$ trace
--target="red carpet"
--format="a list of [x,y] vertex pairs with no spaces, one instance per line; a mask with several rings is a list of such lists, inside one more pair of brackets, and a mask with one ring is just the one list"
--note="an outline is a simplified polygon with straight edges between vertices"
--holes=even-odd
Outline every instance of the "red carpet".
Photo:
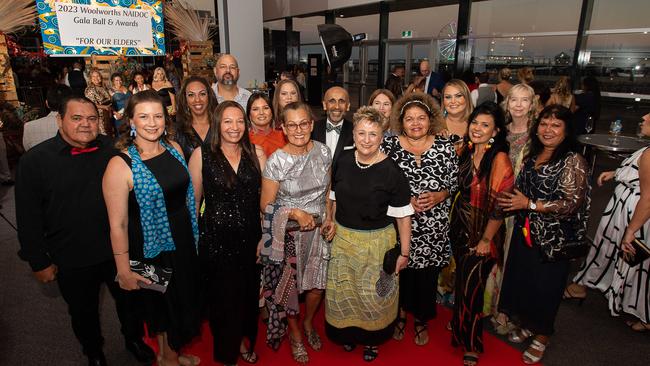
[[[322,306],[318,313],[316,321],[316,327],[324,343],[323,349],[318,352],[312,350],[306,345],[310,359],[309,366],[335,366],[358,365],[386,366],[405,365],[462,365],[462,358],[463,352],[458,348],[453,348],[450,343],[451,333],[444,328],[451,317],[451,310],[438,305],[438,317],[429,323],[429,343],[425,346],[417,346],[413,341],[414,334],[412,318],[408,322],[405,337],[401,342],[391,340],[379,348],[379,357],[374,361],[369,363],[362,361],[362,347],[358,347],[351,353],[345,352],[341,347],[329,342],[324,333],[323,321],[324,316]],[[523,365],[520,352],[485,331],[484,338],[485,352],[481,355],[479,366]],[[272,351],[264,342],[266,329],[265,325],[261,323],[256,348],[259,359],[256,365],[265,366],[279,365],[284,366],[299,365],[292,360],[288,339],[284,341],[277,352]],[[201,365],[220,365],[212,360],[212,338],[208,325],[204,322],[202,336],[185,351],[201,357]],[[238,363],[241,366],[248,365],[240,359]]]

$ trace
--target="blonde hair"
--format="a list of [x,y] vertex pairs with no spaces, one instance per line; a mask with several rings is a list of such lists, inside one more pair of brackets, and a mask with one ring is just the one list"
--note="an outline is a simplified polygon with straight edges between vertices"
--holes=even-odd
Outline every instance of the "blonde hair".
[[442,91],[442,101],[440,107],[441,107],[441,111],[444,115],[448,114],[444,106],[444,97],[445,89],[450,86],[459,89],[464,98],[466,102],[463,120],[467,121],[474,108],[471,96],[471,94],[467,85],[465,82],[459,79],[452,79],[444,85]]
[[92,76],[95,72],[96,73],[100,76],[101,83],[100,86],[104,87],[104,78],[102,74],[98,68],[91,68],[88,75],[91,80],[91,84],[92,82]]
[[168,81],[165,69],[162,67],[158,67],[154,69],[154,70],[152,78],[152,81],[156,81],[155,78],[156,73],[161,72],[163,76],[163,80],[159,80],[164,82]]
[[557,81],[554,86],[553,91],[554,94],[556,94],[561,97],[565,98],[572,95],[571,90],[569,79],[567,76],[561,76]]
[[528,121],[527,123],[530,128],[534,120],[537,109],[537,98],[535,98],[535,93],[534,89],[530,86],[526,84],[517,84],[512,87],[508,92],[501,105],[501,106],[505,113],[506,125],[512,123],[512,117],[510,113],[508,108],[509,102],[513,94],[519,92],[528,93],[530,97],[531,101],[531,106],[528,112]]
[[414,92],[400,98],[393,107],[391,117],[391,130],[395,131],[398,134],[403,134],[404,130],[403,125],[403,118],[405,113],[410,109],[416,107],[424,110],[429,115],[429,123],[428,134],[433,135],[437,134],[445,128],[444,120],[438,104],[431,95],[419,92]]
[[364,120],[377,125],[383,129],[382,123],[383,121],[383,117],[379,111],[372,107],[368,106],[362,106],[353,114],[353,126],[356,127],[358,123]]
[[533,81],[534,79],[534,72],[532,68],[528,67],[524,67],[519,69],[518,68],[517,75],[518,78],[521,83],[527,84]]
[[498,73],[498,77],[499,81],[508,81],[510,80],[512,75],[512,70],[509,68],[505,67],[501,69],[500,69]]

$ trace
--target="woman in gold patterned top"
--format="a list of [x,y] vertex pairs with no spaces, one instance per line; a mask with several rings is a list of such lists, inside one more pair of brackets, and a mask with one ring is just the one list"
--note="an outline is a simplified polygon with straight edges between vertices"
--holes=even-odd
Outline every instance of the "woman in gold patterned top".
[[90,83],[85,90],[85,96],[93,102],[97,107],[99,114],[100,123],[99,126],[99,133],[106,135],[112,135],[112,126],[110,122],[110,119],[112,115],[111,110],[111,97],[108,90],[104,85],[102,76],[99,70],[94,68],[90,72]]

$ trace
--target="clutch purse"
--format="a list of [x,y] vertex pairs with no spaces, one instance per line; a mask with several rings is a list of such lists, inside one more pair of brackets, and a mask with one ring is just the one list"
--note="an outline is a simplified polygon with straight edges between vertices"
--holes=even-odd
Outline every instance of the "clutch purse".
[[575,240],[571,241],[566,241],[559,252],[554,253],[554,260],[560,260],[564,259],[568,260],[581,258],[586,256],[589,250],[590,244],[585,240]]
[[399,242],[394,247],[386,251],[384,255],[383,261],[382,268],[385,273],[390,275],[394,273],[396,265],[397,260],[401,254]]
[[631,243],[635,250],[635,254],[628,253],[621,251],[624,261],[627,262],[630,267],[633,267],[641,263],[650,257],[650,248],[646,244],[635,238],[632,243]]
[[153,290],[164,294],[166,290],[172,275],[172,269],[145,263],[138,261],[130,260],[130,267],[132,271],[151,281],[151,284],[147,284],[143,282],[139,281],[138,284],[141,288]]
[[[288,220],[287,225],[286,223],[285,230],[288,232],[294,231],[298,231],[300,230],[300,226],[297,221],[293,220]],[[322,220],[318,214],[311,214],[314,219],[315,223],[315,226],[321,226],[322,224]]]

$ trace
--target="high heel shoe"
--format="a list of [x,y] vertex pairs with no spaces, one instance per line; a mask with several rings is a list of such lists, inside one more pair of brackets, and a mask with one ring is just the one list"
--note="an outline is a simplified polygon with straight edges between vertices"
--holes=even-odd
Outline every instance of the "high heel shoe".
[[298,363],[303,365],[309,363],[309,357],[306,349],[302,341],[298,341],[294,340],[290,335],[289,337],[292,355],[294,360]]
[[[522,356],[522,360],[525,364],[530,365],[536,364],[540,362],[544,355],[545,350],[549,343],[543,343],[536,339],[533,339],[529,347],[524,352]],[[531,349],[532,350],[539,352],[539,355],[535,355],[531,353]]]
[[625,322],[632,330],[639,333],[650,332],[650,323],[645,323],[641,321],[631,321],[629,320]]

